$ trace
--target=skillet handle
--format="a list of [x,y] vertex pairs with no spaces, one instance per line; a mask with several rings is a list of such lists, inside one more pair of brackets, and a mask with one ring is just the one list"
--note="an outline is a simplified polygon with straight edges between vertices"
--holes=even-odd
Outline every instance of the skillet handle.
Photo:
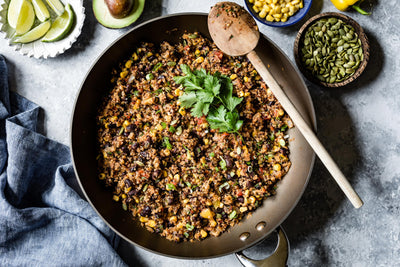
[[276,230],[278,234],[278,243],[276,248],[272,255],[265,259],[259,260],[253,260],[245,256],[242,251],[235,253],[236,256],[243,266],[248,267],[285,267],[287,262],[289,251],[289,242],[287,237],[282,227],[278,226]]

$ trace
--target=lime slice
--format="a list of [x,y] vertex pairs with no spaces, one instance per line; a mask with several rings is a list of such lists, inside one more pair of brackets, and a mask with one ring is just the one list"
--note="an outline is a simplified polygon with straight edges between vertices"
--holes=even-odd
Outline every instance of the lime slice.
[[65,10],[63,14],[55,19],[50,29],[47,33],[42,40],[44,42],[52,42],[60,40],[64,38],[70,31],[72,27],[74,19],[74,13],[70,4],[66,4]]
[[62,3],[58,0],[46,0],[48,4],[54,11],[58,16],[62,15],[64,12],[64,7]]
[[32,28],[35,18],[35,14],[34,9],[30,1],[28,0],[23,0],[19,14],[16,26],[16,33],[17,35],[21,35],[27,32]]
[[51,23],[48,19],[47,21],[43,22],[28,32],[23,35],[18,37],[13,40],[14,43],[28,43],[36,40],[40,38],[46,34],[50,28],[51,27]]
[[8,23],[11,27],[15,29],[17,24],[18,18],[22,4],[22,0],[11,0],[8,8],[7,15],[7,19]]
[[49,12],[47,8],[43,2],[42,0],[31,0],[35,11],[36,17],[42,22],[43,22],[49,18],[50,18],[50,16]]

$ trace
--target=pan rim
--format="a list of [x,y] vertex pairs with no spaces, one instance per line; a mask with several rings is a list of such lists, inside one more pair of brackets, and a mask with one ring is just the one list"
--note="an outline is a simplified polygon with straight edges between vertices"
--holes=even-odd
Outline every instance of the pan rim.
[[[70,144],[70,152],[72,163],[76,177],[81,190],[86,199],[97,214],[102,220],[111,230],[130,244],[141,248],[147,251],[154,253],[158,255],[180,259],[193,260],[217,258],[235,253],[246,249],[258,243],[272,233],[276,229],[272,229],[255,240],[248,244],[244,244],[241,248],[224,253],[205,256],[186,256],[166,254],[146,247],[135,242],[116,229],[112,224],[108,222],[95,206],[91,199],[89,197],[83,185],[79,176],[75,162],[73,147],[73,130],[74,118],[76,114],[76,107],[84,85],[88,77],[95,66],[105,53],[119,41],[140,28],[159,20],[162,20],[170,17],[191,16],[207,16],[209,13],[199,12],[182,12],[180,13],[168,14],[151,19],[137,25],[122,35],[117,38],[112,42],[95,58],[80,84],[79,90],[76,95],[70,120],[70,134],[69,138]],[[286,214],[279,220],[279,224],[277,226],[281,225],[291,213],[300,200],[307,186],[315,164],[315,153],[313,153],[311,159],[310,166],[303,188],[301,188],[300,193]],[[271,43],[293,67],[300,79],[301,84],[304,88],[308,88],[297,67],[282,50],[270,39],[268,37],[261,33],[262,37]],[[315,109],[309,90],[304,91],[306,99],[310,104],[309,116],[315,130],[317,129]]]

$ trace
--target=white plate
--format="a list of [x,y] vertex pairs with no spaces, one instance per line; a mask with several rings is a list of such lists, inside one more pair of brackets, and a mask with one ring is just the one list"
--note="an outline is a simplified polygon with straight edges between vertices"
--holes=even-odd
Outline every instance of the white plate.
[[[55,57],[70,48],[77,39],[81,32],[81,31],[85,17],[84,8],[81,0],[62,0],[63,5],[70,4],[75,14],[74,26],[68,36],[59,41],[49,43],[41,42],[40,39],[30,43],[24,44],[12,43],[12,37],[14,36],[15,30],[8,25],[7,18],[7,11],[10,0],[0,0],[0,33],[5,38],[9,40],[8,44],[21,54],[29,57],[42,58]],[[51,8],[47,6],[51,15],[52,22],[57,16]],[[35,25],[38,23],[36,20]]]

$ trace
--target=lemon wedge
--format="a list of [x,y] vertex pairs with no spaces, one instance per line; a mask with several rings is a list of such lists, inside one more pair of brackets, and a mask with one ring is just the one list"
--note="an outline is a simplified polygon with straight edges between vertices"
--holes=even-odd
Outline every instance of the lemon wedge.
[[42,40],[44,42],[52,42],[60,40],[64,38],[70,31],[72,27],[74,20],[75,15],[70,4],[65,5],[65,10],[63,14],[55,19],[50,29],[47,33]]
[[16,26],[16,33],[17,35],[21,35],[27,32],[32,28],[35,18],[35,14],[34,9],[30,1],[28,0],[23,0],[22,3],[18,17],[17,23]]
[[34,28],[23,35],[18,37],[13,40],[14,43],[28,43],[37,40],[43,36],[47,33],[51,26],[51,22],[48,20],[44,22],[43,22]]
[[54,11],[58,16],[61,16],[64,12],[64,7],[62,3],[58,0],[46,0],[48,4]]
[[11,27],[15,29],[17,24],[18,18],[22,4],[22,0],[11,0],[8,8],[7,15],[7,19],[8,23]]
[[36,16],[41,22],[43,22],[49,18],[50,18],[50,16],[49,12],[47,8],[43,2],[42,0],[31,0],[33,5]]

